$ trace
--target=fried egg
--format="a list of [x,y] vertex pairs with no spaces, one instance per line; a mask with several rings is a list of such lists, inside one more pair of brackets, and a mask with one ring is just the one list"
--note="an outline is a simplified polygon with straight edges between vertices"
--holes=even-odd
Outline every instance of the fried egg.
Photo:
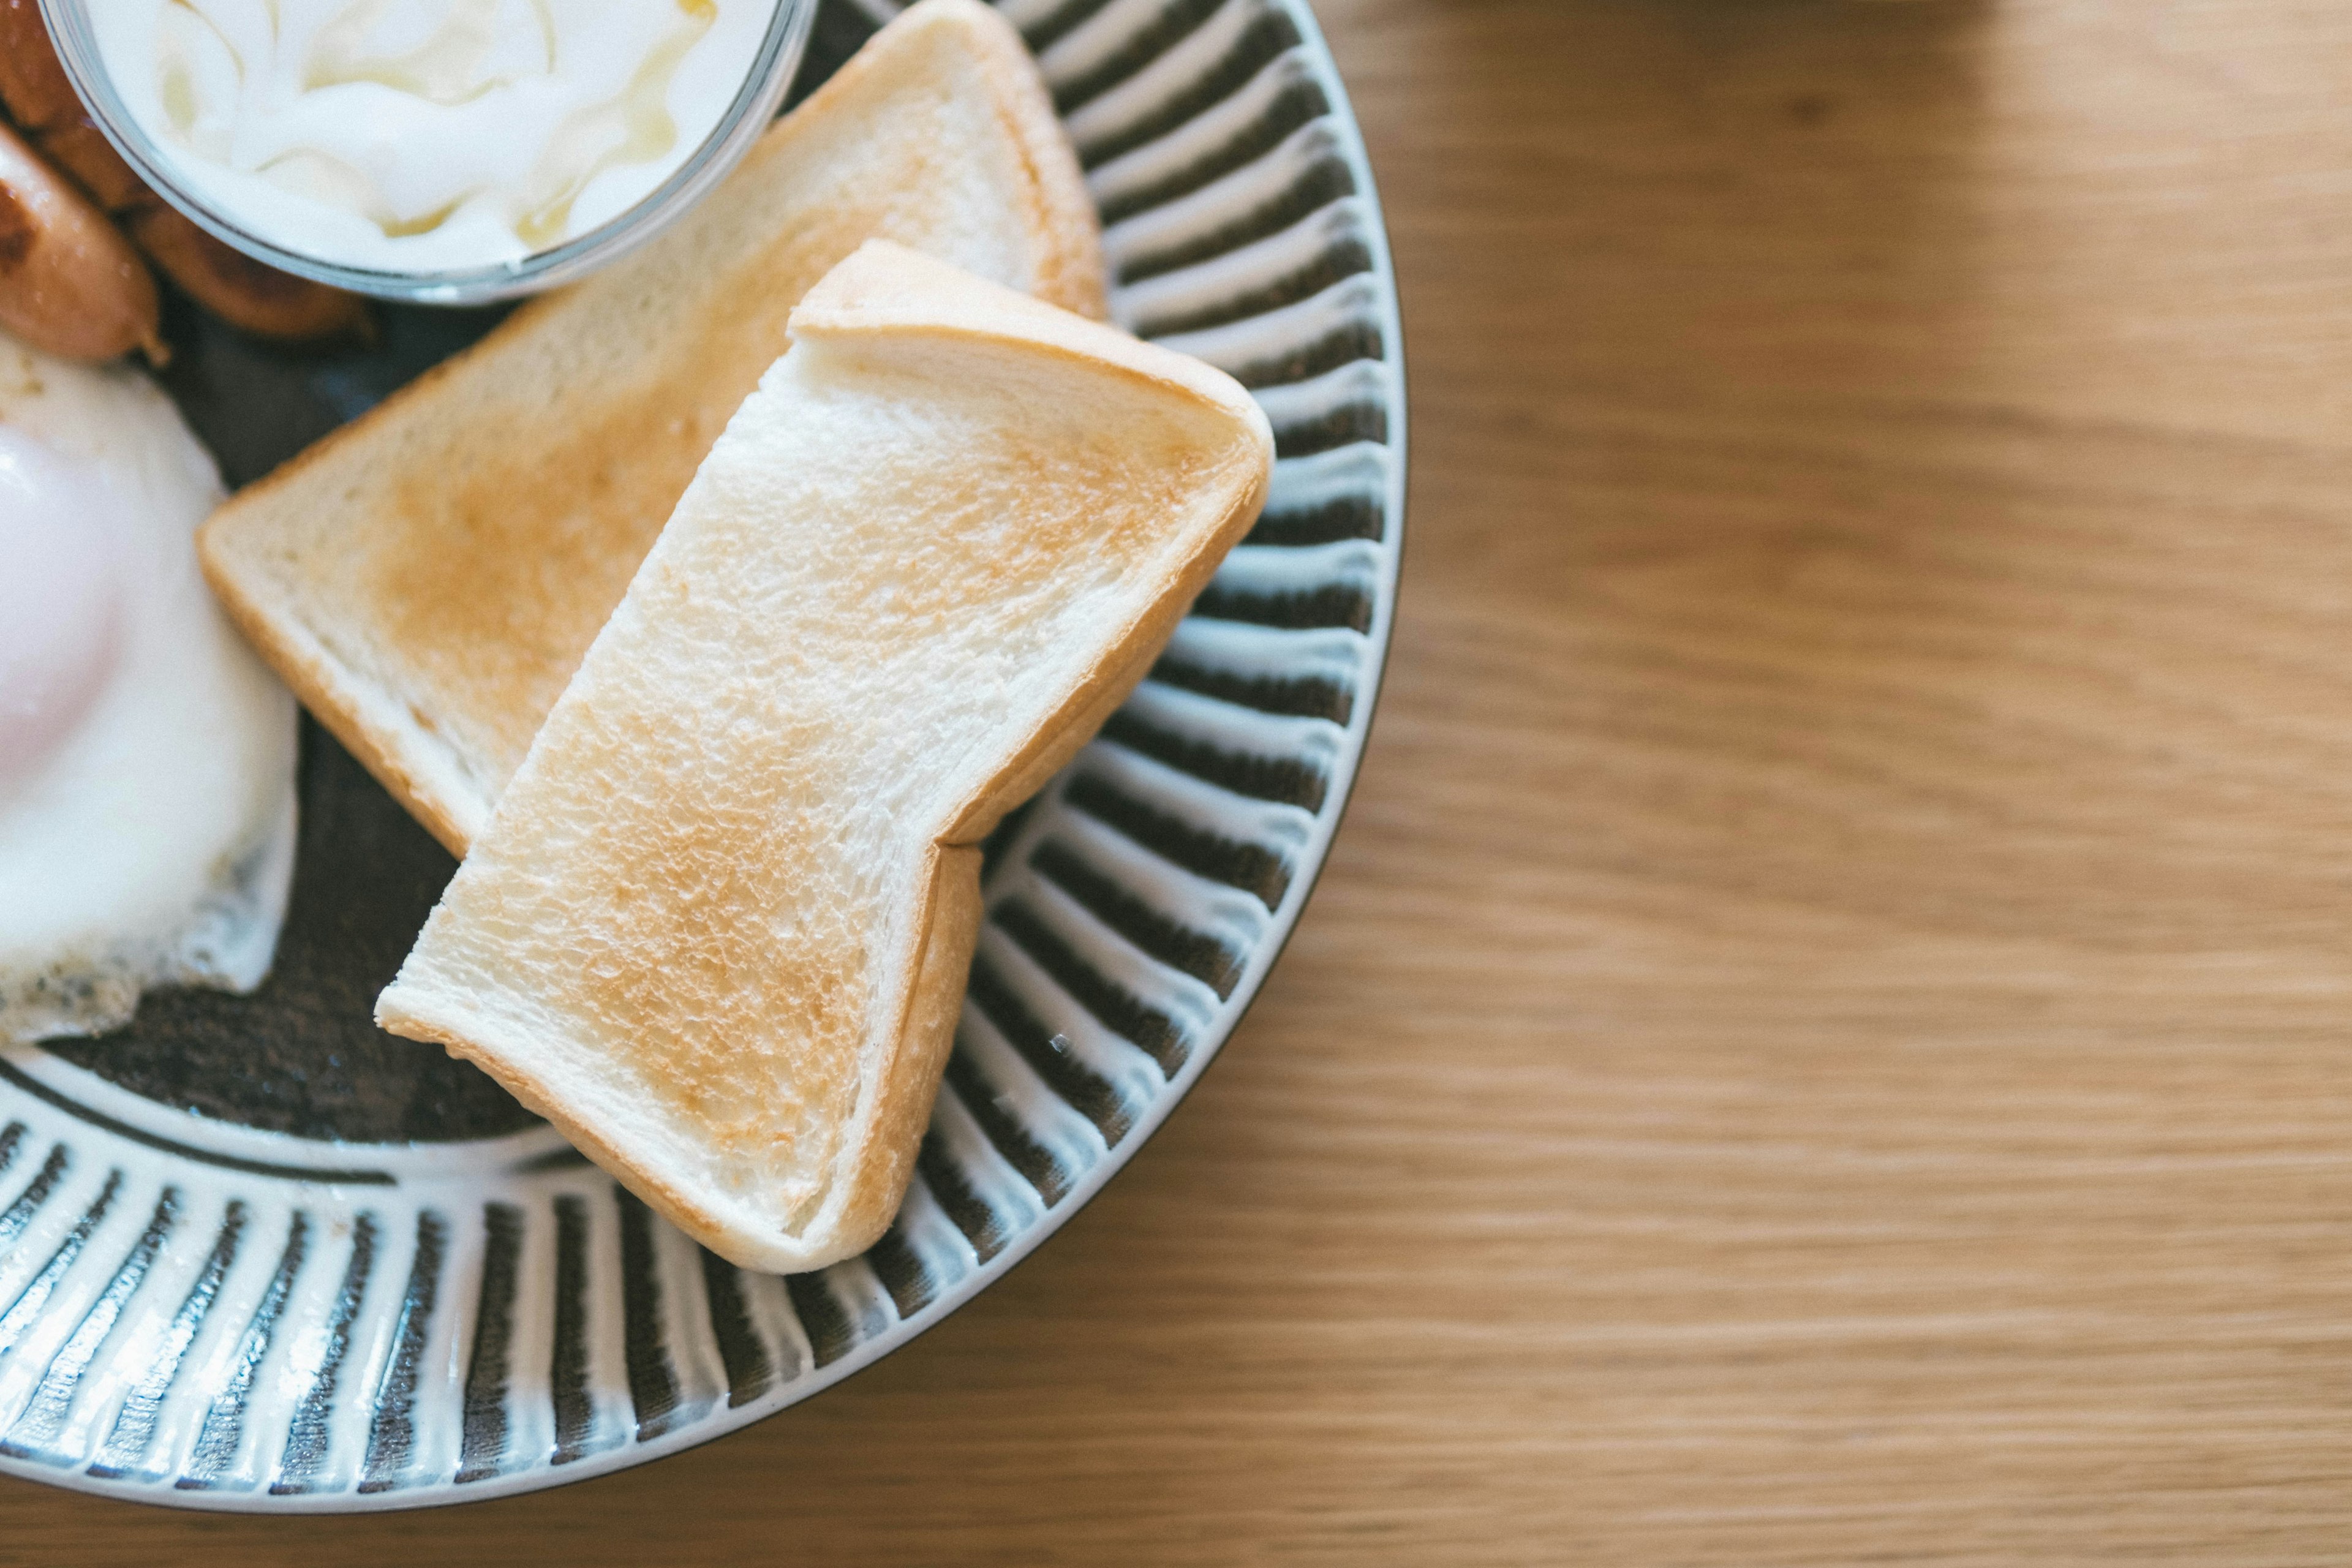
[[0,1045],[105,1031],[128,1021],[147,987],[190,984],[248,992],[267,974],[284,913],[294,854],[295,708],[291,698],[237,637],[200,578],[193,531],[223,497],[216,468],[161,391],[138,372],[59,362],[0,335]]

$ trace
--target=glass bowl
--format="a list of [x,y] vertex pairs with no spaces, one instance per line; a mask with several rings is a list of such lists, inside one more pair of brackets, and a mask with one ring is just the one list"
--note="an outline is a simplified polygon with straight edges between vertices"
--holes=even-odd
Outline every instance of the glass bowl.
[[773,0],[774,9],[761,44],[731,102],[702,141],[646,195],[589,230],[539,251],[470,267],[410,270],[352,265],[297,249],[234,216],[202,194],[180,172],[183,157],[151,136],[121,96],[106,68],[90,16],[92,0],[39,0],[40,9],[72,82],[105,136],[155,193],[198,225],[235,247],[275,268],[348,290],[389,300],[443,305],[477,304],[542,289],[577,279],[649,240],[687,210],[729,172],[772,120],[789,87],[805,46],[818,0]]

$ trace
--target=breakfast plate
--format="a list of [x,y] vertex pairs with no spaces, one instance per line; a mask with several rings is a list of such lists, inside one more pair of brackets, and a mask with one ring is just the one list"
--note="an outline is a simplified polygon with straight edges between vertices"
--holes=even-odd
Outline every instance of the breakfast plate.
[[[602,1474],[730,1432],[832,1384],[934,1324],[1034,1248],[1129,1160],[1212,1060],[1276,960],[1329,847],[1368,731],[1391,626],[1402,518],[1404,408],[1397,303],[1370,174],[1335,69],[1303,0],[1008,0],[1003,8],[1037,54],[1099,210],[1119,324],[1227,370],[1255,395],[1276,438],[1271,499],[1140,686],[1089,746],[987,843],[983,922],[946,1076],[907,1198],[882,1240],[854,1260],[786,1278],[740,1269],[668,1226],[472,1067],[373,1028],[370,1016],[455,862],[333,740],[305,720],[293,897],[271,979],[254,995],[158,992],[117,1035],[0,1052],[0,1470],[107,1495],[214,1510],[340,1511],[467,1501]],[[307,358],[257,348],[187,311],[166,321],[179,353],[162,379],[234,486],[254,479],[484,331],[494,315],[400,308],[368,350]],[[793,91],[804,96],[887,15],[887,0],[826,0]]]

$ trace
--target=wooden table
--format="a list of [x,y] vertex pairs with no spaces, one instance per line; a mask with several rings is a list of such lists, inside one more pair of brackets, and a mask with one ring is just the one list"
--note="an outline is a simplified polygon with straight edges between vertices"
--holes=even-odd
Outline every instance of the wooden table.
[[2352,1560],[2352,9],[2330,0],[1813,4],[1736,0],[1323,0],[1383,182],[1410,321],[1416,468],[1404,606],[1375,746],[1334,861],[1286,958],[1220,1067],[1112,1190],[1006,1283],[879,1368],[746,1434],[612,1480],[439,1514],[288,1523],[177,1516],[0,1482],[0,1561],[12,1564],[1197,1564],[2293,1563]]

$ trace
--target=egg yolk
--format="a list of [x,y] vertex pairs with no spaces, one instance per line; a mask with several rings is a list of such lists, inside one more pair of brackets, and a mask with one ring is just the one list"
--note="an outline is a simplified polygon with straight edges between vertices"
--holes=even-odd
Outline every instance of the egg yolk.
[[116,500],[95,474],[17,428],[0,423],[0,796],[34,776],[97,701],[120,655],[121,636],[117,564],[111,544]]

